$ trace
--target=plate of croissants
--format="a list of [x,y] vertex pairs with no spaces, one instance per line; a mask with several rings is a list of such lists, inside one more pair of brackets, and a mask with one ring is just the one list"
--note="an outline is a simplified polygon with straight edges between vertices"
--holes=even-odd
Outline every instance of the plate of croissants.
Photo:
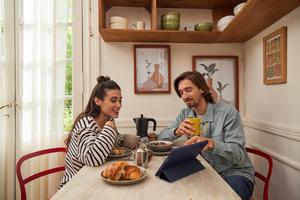
[[130,156],[133,153],[132,150],[129,149],[124,147],[113,147],[110,154],[107,156],[110,158],[122,158]]
[[145,179],[147,177],[147,173],[146,169],[138,166],[128,164],[127,162],[123,161],[117,161],[112,164],[106,168],[101,172],[101,175],[104,181],[110,184],[119,185],[126,185],[138,183]]

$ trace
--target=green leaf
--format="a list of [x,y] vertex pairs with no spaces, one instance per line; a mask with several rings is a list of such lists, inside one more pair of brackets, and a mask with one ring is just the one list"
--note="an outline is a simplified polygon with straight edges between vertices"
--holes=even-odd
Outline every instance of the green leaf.
[[222,92],[225,88],[225,87],[229,85],[230,84],[225,84],[222,88]]
[[204,67],[204,70],[208,72],[208,66],[207,66],[204,64],[199,64]]

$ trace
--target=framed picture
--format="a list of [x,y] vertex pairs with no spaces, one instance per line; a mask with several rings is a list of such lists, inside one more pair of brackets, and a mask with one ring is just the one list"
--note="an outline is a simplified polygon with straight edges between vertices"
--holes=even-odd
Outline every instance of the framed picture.
[[264,69],[263,74],[264,80],[264,84],[271,84],[286,83],[287,81],[287,27],[283,27],[263,38],[264,64]]
[[218,101],[226,102],[234,105],[239,110],[239,93],[238,60],[238,56],[193,56],[193,71],[197,71],[201,73],[205,78],[210,88],[212,88],[212,92],[217,96]]
[[171,68],[170,63],[170,45],[134,45],[134,89],[135,93],[170,93],[170,72]]

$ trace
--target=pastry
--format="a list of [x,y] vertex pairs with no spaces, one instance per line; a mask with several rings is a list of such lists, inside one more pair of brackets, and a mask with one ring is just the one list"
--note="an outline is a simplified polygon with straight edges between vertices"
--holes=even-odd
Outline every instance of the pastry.
[[115,155],[120,155],[124,154],[126,150],[124,148],[120,147],[113,147],[111,151],[112,154]]
[[140,178],[142,175],[142,173],[140,169],[136,166],[130,165],[128,165],[124,167],[124,169],[123,178],[127,180],[134,180]]
[[104,170],[102,175],[104,175],[102,176],[111,180],[119,180],[121,179],[124,172],[124,167],[128,165],[127,162],[122,161],[118,161],[114,163],[108,167]]

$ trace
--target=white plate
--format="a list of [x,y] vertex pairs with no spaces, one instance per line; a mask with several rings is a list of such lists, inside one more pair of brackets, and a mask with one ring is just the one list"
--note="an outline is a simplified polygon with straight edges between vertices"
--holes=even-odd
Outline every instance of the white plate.
[[164,156],[168,155],[171,151],[163,152],[158,152],[152,151],[153,155],[156,156]]
[[108,157],[109,158],[122,158],[130,156],[133,152],[132,150],[124,147],[121,147],[125,149],[125,150],[124,154],[117,155],[113,154],[109,154]]
[[147,170],[145,168],[139,167],[142,173],[142,176],[140,178],[133,180],[119,180],[119,181],[107,179],[108,178],[103,177],[102,173],[104,172],[102,170],[101,175],[101,176],[103,180],[107,183],[115,185],[126,185],[135,184],[140,182],[144,180],[147,176]]

